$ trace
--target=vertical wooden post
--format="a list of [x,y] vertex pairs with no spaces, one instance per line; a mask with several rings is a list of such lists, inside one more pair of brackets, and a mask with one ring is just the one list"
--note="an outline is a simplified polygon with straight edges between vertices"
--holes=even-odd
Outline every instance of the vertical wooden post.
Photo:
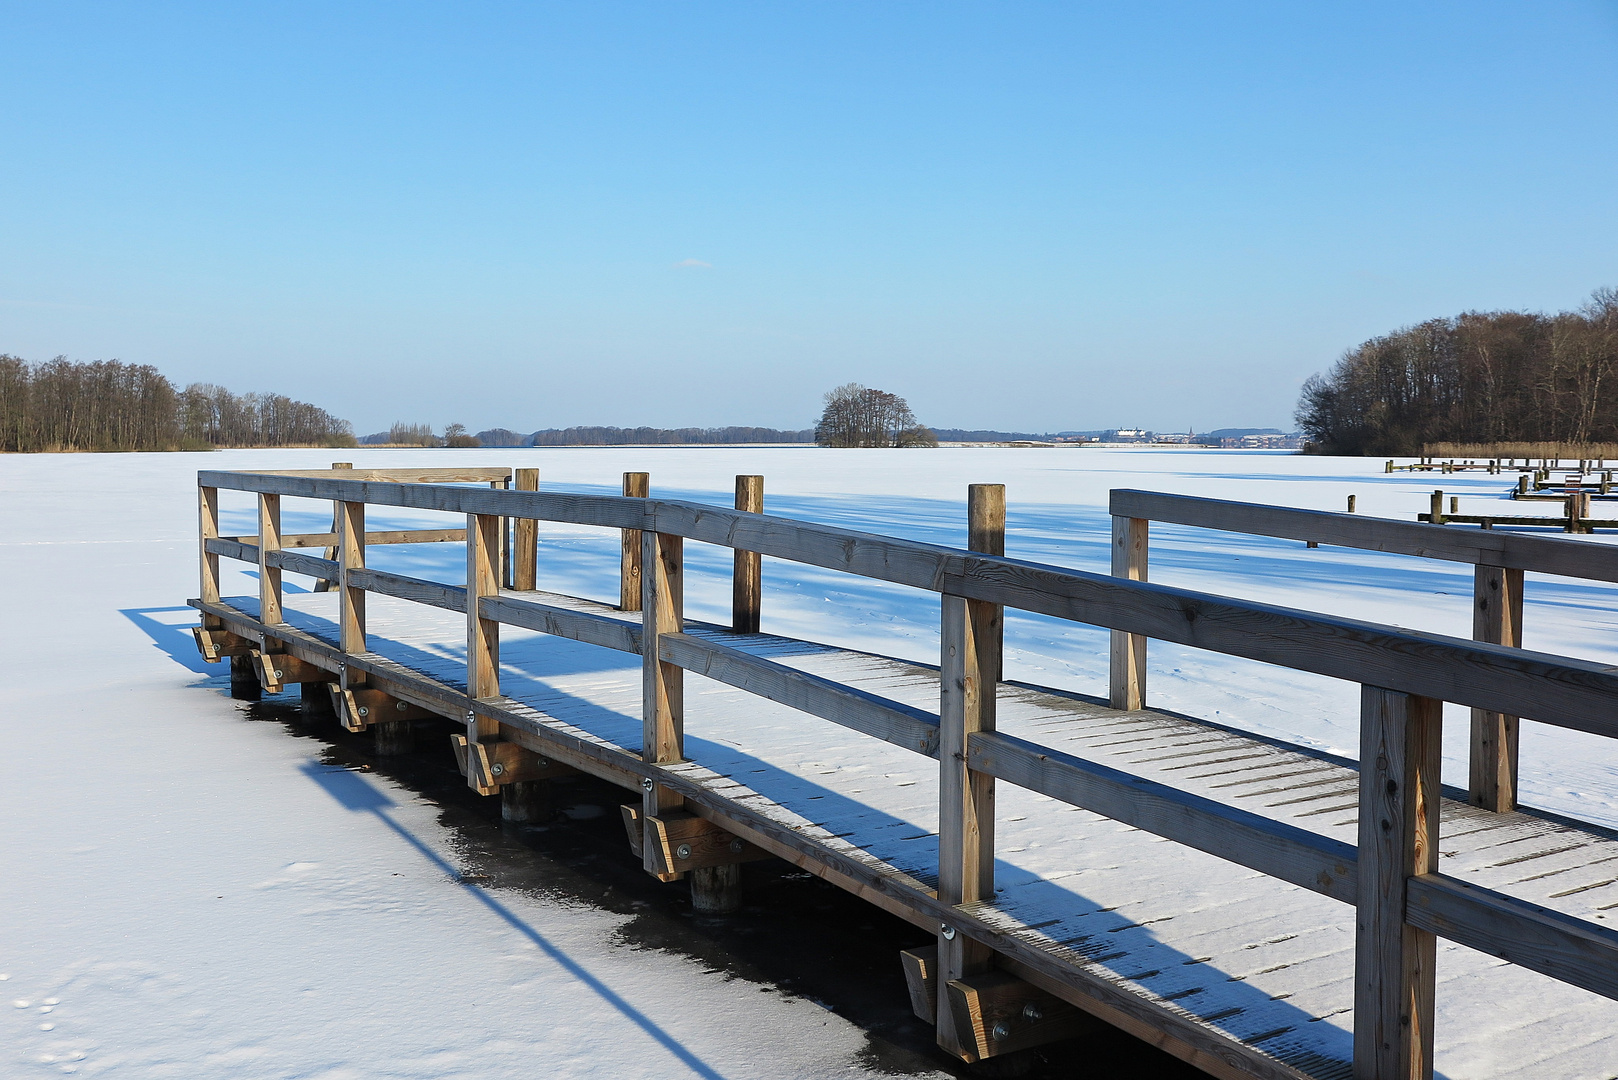
[[1436,937],[1405,922],[1407,879],[1436,870],[1439,821],[1442,702],[1365,685],[1362,692],[1353,1063],[1354,1080],[1431,1080],[1432,1070]]
[[[995,730],[997,689],[1003,645],[1003,612],[1001,606],[947,595],[941,597],[941,690],[939,848],[939,899],[954,906],[993,897],[995,778],[967,768],[967,740],[972,733]],[[950,981],[988,970],[993,951],[946,924],[938,934],[939,978],[937,1040],[941,1048],[975,1061],[975,1041],[970,1032],[958,1031],[945,988]],[[969,548],[989,554],[1004,555],[1005,494],[1003,485],[973,485],[968,489]]]
[[[663,662],[659,656],[659,635],[683,631],[683,540],[680,536],[647,531],[642,533],[641,609],[643,616],[643,760],[649,763],[669,763],[683,761],[683,670],[675,664]],[[683,801],[675,791],[649,781],[643,785],[643,820],[681,806]],[[656,873],[654,854],[657,844],[646,821],[643,842],[644,868]]]
[[[316,580],[313,592],[329,592],[335,587],[335,583],[325,579]],[[340,510],[334,501],[330,532],[334,534],[338,533],[340,528],[339,516]],[[338,548],[335,544],[324,548],[323,557],[329,560],[336,560],[338,556]],[[331,466],[332,471],[350,470],[354,467],[351,462],[333,462]]]
[[[620,610],[635,611],[641,610],[642,596],[642,538],[640,530],[624,529],[622,535]],[[623,493],[625,497],[649,498],[649,473],[625,472],[623,476]]]
[[[219,538],[219,509],[218,488],[199,487],[199,597],[205,603],[217,604],[220,600],[220,556],[207,550],[207,541]],[[202,624],[206,627],[218,626],[217,617],[204,614]]]
[[[736,548],[734,552],[733,581],[733,631],[739,633],[759,633],[761,618],[761,554]],[[735,510],[762,514],[764,477],[760,475],[737,475],[735,479]]]
[[[1137,710],[1145,707],[1145,668],[1147,641],[1146,637],[1113,630],[1111,634],[1109,696],[1111,708],[1122,710]],[[1147,581],[1149,520],[1113,516],[1111,575],[1139,581]]]
[[[537,548],[538,524],[535,518],[518,518],[515,525],[514,588],[521,591],[531,591],[537,589]],[[539,487],[539,470],[535,468],[516,470],[516,489],[523,491],[537,491]]]
[[[499,622],[481,617],[480,601],[483,596],[498,596],[500,584],[500,555],[505,519],[497,515],[467,514],[466,624],[467,628],[467,691],[469,703],[499,696]],[[469,707],[465,719],[467,743],[495,741],[500,733],[498,721],[481,715]],[[482,794],[494,794],[498,786],[482,774],[477,755],[468,753],[467,785]]]
[[1430,523],[1438,525],[1445,525],[1445,516],[1443,512],[1443,490],[1435,490],[1432,494],[1430,500]]
[[[1519,718],[1475,708],[1471,710],[1469,797],[1470,804],[1501,813],[1516,809]],[[1517,569],[1481,565],[1475,566],[1473,638],[1481,642],[1521,647],[1521,636],[1524,571]]]
[[[513,519],[503,516],[500,520],[499,532],[497,580],[502,588],[515,588],[513,549]],[[491,482],[491,488],[497,490],[511,490],[512,478],[508,476],[504,479]]]
[[[338,505],[338,534],[340,647],[344,653],[352,655],[366,653],[365,591],[351,584],[350,571],[365,568],[365,503],[341,501]],[[358,681],[345,676],[343,685],[347,687]]]
[[1356,513],[1356,505],[1357,499],[1355,495],[1347,495],[1347,513]]
[[277,566],[271,566],[268,561],[269,553],[281,550],[281,524],[280,495],[259,493],[258,498],[258,553],[260,621],[267,625],[282,624],[282,570]]

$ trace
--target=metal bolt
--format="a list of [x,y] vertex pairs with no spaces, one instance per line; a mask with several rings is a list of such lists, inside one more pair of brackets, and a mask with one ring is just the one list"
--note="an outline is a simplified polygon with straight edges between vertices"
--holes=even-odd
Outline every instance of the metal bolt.
[[277,680],[281,680],[283,677],[283,673],[281,669],[277,669],[274,671],[274,675]]
[[1027,1003],[1022,1010],[1022,1015],[1025,1020],[1031,1023],[1036,1023],[1043,1019],[1043,1015],[1042,1011],[1038,1005],[1034,1003]]
[[1010,1037],[1011,1031],[1009,1025],[1002,1021],[995,1024],[991,1032],[992,1038],[996,1041],[1004,1041]]
[[677,858],[682,859],[690,859],[692,850],[689,844],[681,844],[676,849],[675,853]]
[[643,790],[650,793],[655,787],[655,782],[649,777],[642,779],[641,785]]
[[368,706],[358,706],[358,714],[362,717],[368,716],[369,710]]
[[542,769],[547,768],[551,765],[548,761],[542,758],[536,758],[536,767]]
[[492,764],[490,770],[492,775],[497,776],[501,776],[505,771],[505,767],[503,763],[497,762]]
[[730,849],[732,853],[739,854],[743,851],[744,845],[743,841],[739,839],[733,839],[730,844]]
[[946,924],[941,927],[941,936],[946,940],[954,940],[956,936],[956,929]]
[[465,721],[469,724],[475,722],[475,713],[469,709],[465,715]]
[[408,707],[407,703],[403,701],[396,702],[396,709],[399,711],[405,711]]

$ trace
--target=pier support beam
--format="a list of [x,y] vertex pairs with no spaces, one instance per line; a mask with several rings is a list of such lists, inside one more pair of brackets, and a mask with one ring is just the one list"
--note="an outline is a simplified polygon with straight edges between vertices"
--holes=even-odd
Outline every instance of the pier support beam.
[[697,912],[707,914],[730,914],[740,910],[742,903],[742,890],[741,867],[739,862],[691,870],[689,875],[693,908]]
[[551,792],[551,782],[547,780],[523,780],[502,785],[500,789],[503,821],[520,824],[536,824],[549,821],[553,815]]
[[380,722],[370,726],[374,734],[374,752],[381,757],[391,757],[409,754],[415,750],[414,729],[412,723],[407,720],[393,720]]
[[230,677],[231,697],[238,700],[257,701],[261,699],[262,691],[252,656],[247,654],[230,656]]

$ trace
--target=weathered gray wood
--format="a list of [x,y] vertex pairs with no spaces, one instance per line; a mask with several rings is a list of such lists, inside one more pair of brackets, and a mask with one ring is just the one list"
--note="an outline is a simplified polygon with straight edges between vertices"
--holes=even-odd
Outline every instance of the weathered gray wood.
[[[626,611],[641,610],[642,597],[641,576],[643,571],[642,530],[635,528],[624,528],[621,533],[620,609]],[[649,493],[649,474],[641,472],[624,472],[622,492],[626,498],[645,499]]]
[[[1109,701],[1112,708],[1130,711],[1145,708],[1146,659],[1147,637],[1114,630],[1110,633]],[[1112,520],[1111,573],[1115,577],[1136,581],[1147,581],[1149,521],[1143,518],[1114,516]]]
[[[941,663],[938,899],[951,906],[991,899],[994,894],[994,775],[970,768],[967,754],[969,736],[994,730],[999,644],[993,632],[980,637],[981,625],[963,598],[946,594],[941,597]],[[951,923],[940,926],[937,937],[940,986],[987,970],[992,965],[992,950]],[[969,1031],[961,1030],[945,995],[940,993],[936,1021],[937,1044],[968,1061],[976,1060],[975,1041]]]
[[[514,530],[514,540],[513,589],[534,591],[537,587],[537,554],[538,532],[536,519],[518,518]],[[539,486],[539,470],[535,468],[516,469],[516,490],[537,491]]]
[[271,553],[279,554],[282,546],[282,497],[278,495],[259,495],[259,619],[271,627],[282,621],[282,567],[268,558]]
[[[761,624],[762,572],[762,557],[757,553],[738,548],[734,553],[733,566],[733,631],[739,633],[759,633]],[[764,478],[760,475],[737,475],[735,479],[735,509],[740,512],[762,514],[764,502]]]
[[338,501],[337,506],[339,523],[338,564],[340,648],[346,654],[366,653],[365,592],[351,580],[352,571],[365,568],[365,503],[352,501]]
[[[335,563],[339,559],[338,550],[340,524],[338,517],[340,510],[335,503],[332,509],[332,518],[329,544],[324,547],[322,557]],[[314,592],[330,592],[336,585],[335,579],[322,579],[315,580]],[[351,472],[353,465],[349,462],[333,462],[331,467],[333,471]],[[290,538],[283,537],[284,546]]]
[[[412,483],[484,483],[509,479],[511,469],[500,467],[470,468],[444,468],[354,469],[350,467],[343,470],[347,478],[369,482]],[[318,479],[330,477],[333,472],[326,470],[269,470],[253,471],[250,475]]]
[[1142,517],[1157,521],[1289,539],[1314,540],[1322,543],[1468,563],[1499,566],[1593,580],[1618,581],[1618,549],[1551,537],[1489,532],[1481,530],[1432,528],[1413,522],[1362,515],[1349,515],[1117,488],[1111,494],[1110,506],[1113,515]]
[[939,722],[935,715],[717,643],[681,633],[661,635],[659,654],[662,659],[690,671],[930,757],[938,756]]
[[451,611],[464,613],[466,609],[466,590],[461,587],[370,569],[356,569],[349,573],[350,584],[356,588],[409,600]]
[[[1516,716],[1474,708],[1470,714],[1469,801],[1474,805],[1500,813],[1516,808],[1518,768],[1519,722]],[[1474,570],[1474,639],[1493,644],[1516,647],[1522,646],[1523,570],[1480,565]]]
[[[683,629],[683,540],[677,536],[648,531],[641,533],[641,552],[642,664],[643,760],[651,765],[683,761],[684,710],[683,668],[661,659],[658,648],[661,634],[680,634]],[[643,791],[643,815],[649,819],[682,806],[682,799],[674,789],[654,782]],[[643,846],[645,870],[659,873],[652,851],[653,844],[649,837]]]
[[[247,545],[234,540],[221,538],[204,539],[202,547],[204,552],[237,560],[258,563],[258,550],[256,545]],[[217,580],[214,587],[217,589]]]
[[[619,528],[643,526],[707,543],[746,547],[766,555],[984,601],[1357,682],[1368,680],[1389,688],[1618,738],[1618,722],[1611,705],[1618,697],[1618,672],[1598,664],[1245,601],[1016,560],[968,554],[955,549],[697,504],[538,492],[500,492],[447,486],[376,484],[203,471],[199,484],[245,490],[269,487],[282,493],[319,498],[364,498],[376,503],[432,509],[485,508],[485,512]],[[1543,538],[1595,555],[1605,546]],[[1377,521],[1357,515],[1322,515],[1352,521]]]
[[[374,531],[367,533],[366,542],[368,546],[448,542],[465,542],[465,529],[439,529],[430,530]],[[335,547],[338,533],[334,530],[326,533],[282,534],[281,548]],[[239,536],[228,538],[247,544],[258,544],[258,536]],[[335,559],[335,554],[326,557]]]
[[1435,873],[1438,856],[1442,702],[1365,685],[1362,692],[1360,798],[1359,812],[1353,1058],[1354,1080],[1430,1080],[1433,1070],[1436,944],[1433,933],[1406,922],[1408,882],[1412,876]]
[[282,570],[301,574],[321,580],[337,580],[339,573],[339,564],[335,561],[284,550],[264,553],[263,560],[268,565]]
[[518,596],[503,595],[495,597],[483,597],[480,602],[484,618],[630,653],[641,653],[642,626],[620,620],[573,610]]
[[1618,929],[1560,913],[1440,874],[1429,874],[1413,878],[1407,885],[1406,921],[1418,928],[1601,995],[1618,1000]]
[[1351,845],[1259,815],[1002,733],[975,734],[967,741],[970,767],[1017,785],[1350,904],[1356,903],[1356,852]]

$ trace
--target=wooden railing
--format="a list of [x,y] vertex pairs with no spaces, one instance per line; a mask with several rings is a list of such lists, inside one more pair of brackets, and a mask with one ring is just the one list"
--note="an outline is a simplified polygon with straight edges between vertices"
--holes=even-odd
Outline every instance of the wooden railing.
[[[627,476],[625,497],[396,482],[391,475],[275,474],[200,472],[202,605],[218,605],[220,556],[336,581],[339,591],[340,648],[321,655],[358,679],[383,667],[366,649],[365,596],[371,591],[465,613],[468,644],[466,694],[435,691],[434,708],[464,712],[467,744],[497,760],[503,721],[516,725],[518,707],[499,696],[499,626],[515,625],[641,655],[644,747],[639,761],[588,739],[550,743],[620,783],[640,784],[646,820],[702,795],[683,774],[683,673],[690,670],[940,761],[938,890],[912,899],[937,926],[939,986],[987,970],[995,948],[1055,982],[1073,975],[996,931],[973,907],[993,899],[995,781],[1019,785],[1357,907],[1354,1052],[1356,1078],[1431,1076],[1435,934],[1606,996],[1618,998],[1618,932],[1455,879],[1437,871],[1441,706],[1444,701],[1611,737],[1618,736],[1618,669],[1518,648],[1512,640],[1467,640],[1169,587],[1145,581],[1148,518],[1474,562],[1487,599],[1509,611],[1514,635],[1523,568],[1618,581],[1618,552],[1582,547],[1576,559],[1563,542],[1132,492],[1115,492],[1115,577],[1005,557],[1003,488],[979,484],[969,491],[969,548],[957,549],[762,514],[762,491],[738,483],[740,510],[646,497],[643,474]],[[1143,639],[1150,637],[1362,684],[1358,847],[996,731],[995,707],[1005,606],[1114,630],[1114,702],[1140,707]],[[683,545],[686,539],[733,548],[738,568],[755,575],[762,555],[935,592],[941,596],[941,700],[937,715],[811,675],[685,631]],[[640,626],[500,589],[500,543],[505,520],[558,522],[623,530],[623,606],[641,607]],[[365,568],[367,505],[464,514],[468,573],[465,588]],[[280,497],[327,499],[338,505],[337,558],[324,560],[284,550],[276,514]],[[218,538],[218,490],[258,493],[261,544]],[[938,994],[939,1043],[969,1057],[971,1042]],[[757,577],[734,585],[738,628],[757,627]],[[261,622],[280,623],[279,574],[261,576]],[[492,791],[494,780],[473,767],[468,783]],[[518,566],[535,532],[519,528]],[[643,849],[648,870],[657,870],[649,835]]]
[[[1114,541],[1113,573],[1141,581],[1147,577],[1149,521],[1153,521],[1473,564],[1473,640],[1518,648],[1522,642],[1524,570],[1590,580],[1618,582],[1618,548],[1550,537],[1483,530],[1435,528],[1426,524],[1352,514],[1332,513],[1119,488],[1110,494]],[[1469,760],[1469,799],[1475,806],[1506,812],[1516,807],[1519,770],[1519,715],[1473,706]],[[1144,702],[1144,638],[1114,633],[1111,696],[1115,708],[1141,708]]]

